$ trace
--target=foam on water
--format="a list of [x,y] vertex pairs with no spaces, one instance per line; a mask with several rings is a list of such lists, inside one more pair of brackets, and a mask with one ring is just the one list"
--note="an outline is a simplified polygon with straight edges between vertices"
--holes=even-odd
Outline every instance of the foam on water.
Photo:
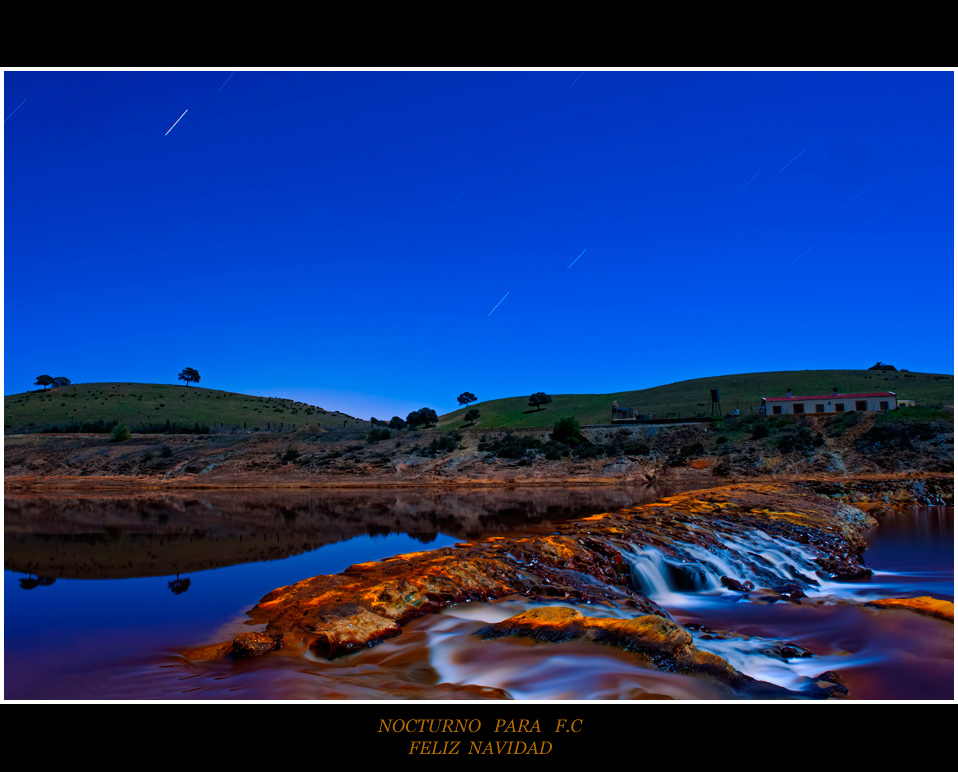
[[[426,629],[431,665],[439,675],[441,683],[460,684],[478,684],[501,689],[516,700],[613,700],[645,698],[698,699],[714,699],[727,696],[721,687],[681,675],[659,671],[639,665],[634,658],[609,647],[577,642],[534,644],[514,639],[484,641],[474,634],[484,625],[470,607],[465,618],[461,617],[464,606],[456,606],[421,623]],[[517,601],[481,605],[502,606],[499,611],[484,615],[487,619],[498,618],[507,611],[506,617],[539,604]]]
[[736,669],[756,679],[794,690],[800,690],[808,681],[827,671],[878,662],[884,657],[878,653],[864,653],[856,656],[833,655],[800,656],[784,658],[773,653],[782,641],[756,636],[725,639],[709,639],[698,633],[692,633],[697,647],[721,656]]
[[[744,536],[721,536],[718,546],[671,542],[668,551],[645,543],[619,547],[630,566],[633,588],[685,622],[697,647],[723,657],[732,667],[758,680],[801,692],[825,672],[887,667],[888,655],[881,647],[851,634],[853,651],[821,644],[837,631],[879,624],[859,610],[862,602],[898,593],[907,583],[949,582],[952,574],[946,571],[876,571],[869,580],[849,582],[831,581],[817,563],[818,553],[811,547],[757,530]],[[541,605],[523,597],[491,603],[464,604],[447,609],[428,632],[431,663],[443,680],[453,683],[479,683],[504,689],[515,699],[634,699],[641,696],[683,699],[722,698],[714,684],[705,686],[700,679],[657,671],[621,653],[587,643],[535,644],[505,638],[498,649],[480,641],[474,634],[483,624],[493,623]],[[549,605],[572,606],[588,616],[632,616],[634,612],[607,607],[550,601]],[[775,589],[785,585],[802,588],[801,602],[780,601]],[[723,576],[755,586],[750,592],[733,591],[722,583]],[[710,625],[731,628],[711,630]]]
[[675,543],[671,545],[675,554],[669,555],[657,547],[646,545],[635,545],[623,550],[623,555],[630,565],[635,588],[660,605],[667,608],[696,608],[713,601],[716,596],[733,597],[737,593],[730,592],[721,581],[724,576],[744,584],[749,581],[755,588],[767,588],[786,583],[798,583],[807,597],[861,598],[863,592],[878,590],[874,584],[831,581],[824,576],[815,561],[817,554],[800,543],[782,539],[775,540],[763,531],[754,531],[746,538],[726,536],[719,540],[724,549],[713,550],[699,545]]

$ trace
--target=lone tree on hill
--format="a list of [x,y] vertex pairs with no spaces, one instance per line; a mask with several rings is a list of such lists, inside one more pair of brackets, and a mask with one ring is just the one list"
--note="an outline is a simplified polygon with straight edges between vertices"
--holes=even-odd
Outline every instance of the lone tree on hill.
[[465,406],[472,402],[475,402],[477,399],[475,395],[469,392],[465,392],[458,396],[458,401],[461,406]]
[[69,378],[63,377],[57,377],[53,379],[53,387],[60,387],[72,384]]
[[552,403],[552,397],[542,392],[538,392],[530,396],[528,403],[530,407],[536,407],[537,411],[541,409],[541,405]]
[[480,409],[471,409],[464,415],[464,420],[469,423],[474,423],[480,416]]
[[54,380],[51,376],[43,374],[37,377],[34,385],[38,385],[42,386],[45,391],[48,386],[54,384]]
[[189,386],[191,382],[200,382],[200,375],[196,369],[188,367],[185,367],[179,374],[178,378],[181,380],[186,381],[186,385]]

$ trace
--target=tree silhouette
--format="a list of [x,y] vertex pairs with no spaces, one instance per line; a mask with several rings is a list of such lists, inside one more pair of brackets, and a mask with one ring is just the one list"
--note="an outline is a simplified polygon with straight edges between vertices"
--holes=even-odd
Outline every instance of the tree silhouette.
[[40,586],[49,586],[55,583],[56,579],[52,577],[38,576],[35,579],[31,573],[27,578],[20,578],[19,582],[21,589],[30,590]]
[[69,378],[63,377],[54,377],[52,386],[56,387],[60,387],[72,384]]
[[412,411],[407,416],[406,421],[411,427],[428,426],[437,423],[438,419],[436,412],[432,409],[425,407],[417,411]]
[[476,401],[477,399],[475,395],[469,392],[464,392],[458,396],[458,401],[461,406],[465,406],[472,402]]
[[186,385],[189,386],[191,382],[200,382],[200,375],[196,369],[188,367],[185,367],[179,374],[178,378],[181,380],[186,381]]
[[542,392],[538,392],[530,396],[528,403],[530,407],[536,407],[537,411],[541,409],[541,405],[552,403],[552,397]]
[[168,588],[173,594],[178,595],[187,591],[191,584],[190,578],[181,579],[177,573],[176,579],[168,582]]
[[37,377],[34,385],[38,385],[42,386],[45,391],[48,386],[54,384],[54,380],[51,376],[43,374]]
[[464,419],[466,422],[473,423],[480,417],[480,413],[479,409],[471,409],[465,414]]

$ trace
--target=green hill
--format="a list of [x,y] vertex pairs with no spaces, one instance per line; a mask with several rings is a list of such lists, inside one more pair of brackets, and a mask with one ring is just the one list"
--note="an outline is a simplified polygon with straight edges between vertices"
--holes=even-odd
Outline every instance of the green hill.
[[215,432],[220,427],[244,427],[263,431],[305,426],[321,426],[325,428],[342,428],[345,421],[350,426],[366,427],[368,423],[338,412],[287,399],[254,396],[191,386],[132,383],[87,383],[27,392],[4,397],[4,429],[9,432],[35,432],[56,427],[76,431],[97,423],[123,422],[135,431],[162,431],[208,427]]
[[473,428],[548,428],[562,417],[573,417],[584,425],[610,423],[613,400],[621,407],[632,407],[638,412],[658,418],[705,416],[710,415],[710,389],[718,389],[722,414],[738,409],[743,416],[761,405],[762,397],[783,396],[789,387],[795,395],[830,394],[834,387],[843,393],[893,391],[902,399],[914,399],[919,405],[940,406],[953,405],[954,375],[872,370],[806,370],[728,375],[694,379],[646,389],[606,394],[551,395],[554,400],[537,411],[528,405],[528,396],[507,398],[477,403],[440,417],[439,429],[456,429],[464,427],[464,415],[471,409],[480,409],[480,417]]
[[[609,424],[612,402],[658,418],[710,415],[710,389],[719,389],[723,414],[738,408],[743,415],[760,406],[762,397],[783,395],[788,387],[796,394],[829,394],[834,386],[841,392],[893,391],[924,406],[953,405],[954,375],[868,370],[822,370],[725,375],[678,382],[647,389],[606,394],[552,395],[552,402],[537,410],[528,406],[528,395],[477,403],[440,417],[439,430],[460,429],[467,410],[479,408],[481,415],[474,428],[549,428],[562,417],[574,417],[582,424]],[[4,423],[6,432],[36,432],[58,428],[82,432],[97,423],[124,422],[135,431],[189,430],[200,427],[212,429],[235,427],[264,431],[307,426],[330,428],[368,428],[369,423],[341,413],[287,399],[256,396],[191,386],[129,383],[88,383],[31,391],[4,397]]]

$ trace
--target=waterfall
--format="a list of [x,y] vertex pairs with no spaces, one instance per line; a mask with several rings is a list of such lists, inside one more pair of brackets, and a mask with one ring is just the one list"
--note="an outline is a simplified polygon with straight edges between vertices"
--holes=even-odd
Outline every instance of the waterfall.
[[759,529],[742,536],[717,534],[717,546],[705,546],[693,543],[671,542],[668,550],[648,544],[631,544],[622,548],[622,554],[630,565],[633,588],[665,608],[688,608],[706,603],[717,595],[760,594],[770,590],[778,596],[784,595],[791,598],[832,596],[860,598],[862,589],[869,585],[832,581],[824,577],[816,561],[817,553],[802,544],[779,537],[775,539]]

